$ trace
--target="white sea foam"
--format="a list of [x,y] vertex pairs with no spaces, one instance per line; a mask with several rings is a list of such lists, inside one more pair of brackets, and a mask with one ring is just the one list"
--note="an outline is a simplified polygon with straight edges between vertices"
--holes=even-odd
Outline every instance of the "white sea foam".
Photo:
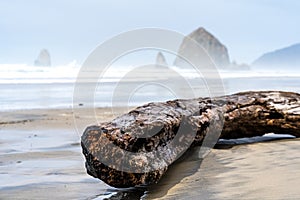
[[[75,82],[79,72],[81,66],[74,61],[66,65],[43,67],[32,66],[24,64],[0,64],[0,84],[19,83],[62,83],[71,83]],[[236,71],[230,70],[218,70],[218,76],[223,79],[232,78],[240,78],[263,77],[300,77],[300,72],[290,71],[283,71],[253,70]],[[130,66],[112,66],[107,69],[104,74],[102,78],[100,77],[101,82],[117,82],[121,78],[132,71],[136,67]],[[177,67],[172,67],[179,75],[188,78],[193,78],[204,77],[193,69],[188,69]],[[161,73],[159,67],[157,70],[157,74]],[[137,79],[141,78],[142,80],[143,76],[141,73],[141,77],[136,77]],[[90,75],[94,76],[93,71]]]
[[24,64],[0,64],[0,83],[46,83],[73,82],[78,73],[79,67],[75,61],[71,63],[66,65],[58,66],[53,66],[45,67],[31,66]]

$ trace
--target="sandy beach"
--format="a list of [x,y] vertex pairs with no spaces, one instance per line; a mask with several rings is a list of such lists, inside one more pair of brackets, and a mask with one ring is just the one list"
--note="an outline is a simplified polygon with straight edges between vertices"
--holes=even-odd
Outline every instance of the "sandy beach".
[[[300,194],[298,188],[300,177],[300,167],[299,139],[292,139],[244,145],[239,145],[229,149],[213,149],[202,161],[192,156],[198,152],[197,148],[189,150],[186,157],[172,165],[167,173],[158,184],[145,188],[137,188],[120,190],[110,187],[101,181],[87,175],[84,165],[84,158],[81,153],[80,140],[80,127],[95,123],[95,118],[99,121],[107,121],[122,113],[127,112],[128,108],[116,108],[113,115],[110,108],[97,108],[95,114],[89,109],[81,108],[76,110],[68,109],[44,109],[1,112],[0,126],[0,199],[106,199],[198,199],[300,199]],[[74,126],[80,121],[81,125]]]
[[[58,109],[46,110],[38,109],[36,110],[26,110],[1,113],[0,132],[0,199],[47,199],[51,198],[66,199],[92,199],[100,195],[110,194],[114,190],[98,180],[92,178],[86,174],[84,164],[84,159],[81,153],[80,141],[80,137],[77,132],[74,120],[72,109]],[[90,124],[92,120],[91,114],[87,115],[79,117],[84,124]],[[101,109],[102,115],[105,119],[110,119],[114,116],[106,113],[109,109]],[[81,114],[88,109],[81,109]]]

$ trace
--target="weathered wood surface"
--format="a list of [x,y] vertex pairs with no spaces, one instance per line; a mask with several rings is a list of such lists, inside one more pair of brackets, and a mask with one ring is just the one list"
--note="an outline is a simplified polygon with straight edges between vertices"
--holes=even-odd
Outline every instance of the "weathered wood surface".
[[[288,92],[270,91],[263,92],[248,92],[213,98],[202,98],[187,100],[176,100],[163,103],[151,103],[137,108],[109,122],[89,127],[83,133],[81,143],[86,160],[86,166],[88,174],[100,179],[112,186],[117,187],[128,187],[153,184],[158,182],[165,172],[170,164],[174,162],[180,156],[187,146],[201,145],[206,135],[216,135],[220,138],[229,139],[247,137],[259,136],[270,132],[282,134],[288,134],[300,137],[300,94]],[[167,148],[174,140],[176,145]],[[128,156],[125,152],[132,152],[133,156]],[[116,148],[108,148],[112,143]],[[123,171],[122,166],[126,166]]]

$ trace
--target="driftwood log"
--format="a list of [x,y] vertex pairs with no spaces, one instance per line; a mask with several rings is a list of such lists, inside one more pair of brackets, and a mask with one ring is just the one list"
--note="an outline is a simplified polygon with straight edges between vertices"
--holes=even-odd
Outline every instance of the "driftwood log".
[[[284,134],[288,134],[300,137],[300,94],[290,92],[268,91],[264,92],[245,92],[226,96],[211,98],[202,98],[187,100],[175,100],[162,103],[150,103],[139,107],[109,122],[87,127],[83,134],[81,143],[84,155],[86,159],[86,166],[88,174],[100,179],[112,186],[117,187],[129,187],[157,183],[166,171],[169,165],[182,155],[186,148],[197,145],[204,145],[213,146],[218,138],[228,139],[259,136],[269,132]],[[211,141],[205,142],[206,136],[212,136]]]

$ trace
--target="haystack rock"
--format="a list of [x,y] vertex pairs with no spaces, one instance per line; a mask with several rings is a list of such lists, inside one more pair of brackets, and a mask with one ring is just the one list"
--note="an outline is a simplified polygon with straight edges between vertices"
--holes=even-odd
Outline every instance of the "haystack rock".
[[158,65],[167,66],[168,65],[164,56],[160,51],[157,55],[156,60],[156,64]]
[[49,51],[46,49],[42,49],[39,54],[37,58],[34,63],[35,66],[51,66],[51,62],[50,55]]
[[[188,40],[188,38],[192,39],[198,43],[199,45],[203,47],[212,59],[219,69],[220,68],[225,68],[229,66],[230,64],[229,56],[227,48],[214,36],[203,28],[201,27],[200,27],[187,36],[186,37],[181,44],[177,53],[181,56],[187,55],[192,56],[198,56],[192,54],[197,54],[197,51],[193,50],[193,48],[189,45]],[[186,65],[184,61],[181,59],[177,57],[174,62],[175,67],[176,66],[182,66]]]

